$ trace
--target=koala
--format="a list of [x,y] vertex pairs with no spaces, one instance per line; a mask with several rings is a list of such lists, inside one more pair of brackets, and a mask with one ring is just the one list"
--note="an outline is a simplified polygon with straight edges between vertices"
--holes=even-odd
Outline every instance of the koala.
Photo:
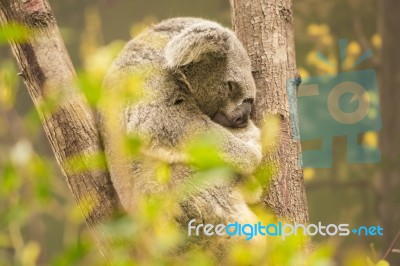
[[[108,118],[117,122],[112,127],[118,127],[125,135],[138,134],[145,136],[148,141],[147,155],[151,158],[161,158],[171,166],[171,177],[168,185],[163,185],[154,179],[155,170],[152,164],[141,159],[129,160],[117,155],[110,131],[106,129],[102,130],[106,154],[114,186],[126,211],[134,211],[136,202],[144,196],[168,191],[168,187],[178,186],[196,175],[196,170],[189,166],[187,158],[182,151],[185,144],[194,136],[212,132],[220,141],[216,147],[224,160],[234,166],[238,176],[250,175],[258,166],[262,157],[259,130],[250,119],[250,113],[256,97],[256,90],[251,71],[251,62],[243,46],[232,31],[214,22],[197,18],[176,18],[163,21],[149,28],[129,42],[113,63],[104,81],[104,90],[108,92],[116,91],[119,86],[127,86],[122,81],[138,71],[148,71],[143,86],[145,97],[135,102],[122,103],[113,114],[119,116]],[[199,223],[226,224],[236,221],[245,223],[255,222],[256,218],[236,188],[236,182],[234,178],[220,183],[212,183],[205,187],[193,187],[188,196],[179,203],[180,211],[174,218],[186,231],[189,220],[195,219]],[[104,128],[105,115],[99,114]]]

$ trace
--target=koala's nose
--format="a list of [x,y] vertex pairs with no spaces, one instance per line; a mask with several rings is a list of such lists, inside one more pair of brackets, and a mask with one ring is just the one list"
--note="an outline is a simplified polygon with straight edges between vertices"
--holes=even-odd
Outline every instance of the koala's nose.
[[236,128],[237,127],[243,127],[247,126],[247,125],[249,118],[248,114],[243,114],[235,118],[233,122],[234,122]]
[[248,115],[251,111],[253,105],[253,101],[255,101],[251,98],[247,98],[249,99],[245,99],[241,104],[238,109],[242,110],[240,111]]

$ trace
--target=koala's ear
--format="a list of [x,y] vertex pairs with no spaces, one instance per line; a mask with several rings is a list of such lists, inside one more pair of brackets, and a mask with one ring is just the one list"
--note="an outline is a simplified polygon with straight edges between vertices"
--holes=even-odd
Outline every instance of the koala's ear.
[[225,56],[229,49],[229,44],[228,40],[231,33],[226,29],[216,23],[208,22],[201,22],[190,27],[171,39],[165,49],[165,55],[167,66],[171,68],[177,68],[195,62],[199,61],[209,54],[213,54],[216,56],[221,57]]

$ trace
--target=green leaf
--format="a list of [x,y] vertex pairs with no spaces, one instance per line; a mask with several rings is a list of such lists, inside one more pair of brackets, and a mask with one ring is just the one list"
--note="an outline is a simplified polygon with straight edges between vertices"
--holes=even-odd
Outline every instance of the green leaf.
[[230,168],[230,165],[221,158],[221,156],[216,147],[218,147],[218,141],[216,137],[211,135],[204,135],[196,138],[193,142],[189,144],[187,151],[191,161],[192,165],[201,171],[202,170],[209,170],[215,168]]
[[0,193],[4,195],[5,196],[7,196],[19,189],[21,185],[21,179],[13,165],[11,163],[7,163],[4,167],[3,171],[0,172],[0,173],[2,177],[0,180]]
[[28,39],[30,31],[26,26],[16,23],[11,23],[7,25],[0,27],[0,44],[8,42],[8,40],[11,40],[18,43],[22,43],[24,42]]
[[378,261],[379,262],[375,265],[378,266],[390,266],[389,262],[388,262],[385,260],[382,260]]

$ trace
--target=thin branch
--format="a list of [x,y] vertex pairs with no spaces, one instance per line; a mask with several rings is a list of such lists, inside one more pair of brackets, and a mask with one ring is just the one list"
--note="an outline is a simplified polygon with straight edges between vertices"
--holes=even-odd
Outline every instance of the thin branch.
[[390,252],[394,252],[395,249],[393,249],[395,245],[396,245],[400,238],[400,230],[399,230],[395,237],[389,246],[383,257],[383,261],[384,260],[389,256]]

